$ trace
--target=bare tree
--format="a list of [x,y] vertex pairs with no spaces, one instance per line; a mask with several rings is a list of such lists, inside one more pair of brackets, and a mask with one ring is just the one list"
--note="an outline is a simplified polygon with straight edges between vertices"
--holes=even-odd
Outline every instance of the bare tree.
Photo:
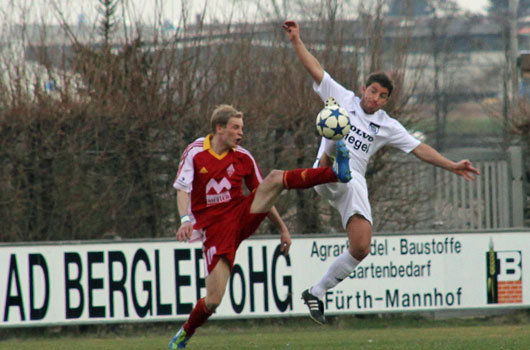
[[[208,116],[217,104],[230,103],[245,112],[245,146],[255,155],[264,173],[276,168],[308,167],[313,163],[319,141],[313,124],[322,104],[312,90],[309,78],[294,61],[292,50],[285,41],[278,16],[298,9],[302,2],[274,2],[266,22],[250,23],[231,21],[225,23],[207,22],[208,4],[192,22],[188,8],[183,7],[176,27],[166,26],[162,17],[150,26],[127,19],[126,2],[108,1],[99,5],[112,7],[112,11],[103,11],[94,27],[94,40],[88,40],[69,24],[56,7],[56,15],[61,20],[60,33],[66,39],[59,45],[35,41],[31,35],[24,36],[27,61],[1,59],[6,75],[0,81],[0,163],[0,216],[11,218],[0,235],[4,241],[43,239],[89,239],[112,234],[124,237],[155,237],[173,234],[176,213],[174,193],[171,188],[181,154],[188,143],[209,132]],[[386,69],[394,76],[396,87],[387,111],[406,125],[413,125],[416,105],[409,103],[417,88],[418,72],[407,69],[410,30],[401,28],[399,34],[392,32],[382,1],[361,8],[362,17],[343,19],[344,8],[354,3],[329,0],[304,9],[314,21],[301,23],[307,44],[329,72],[346,86],[359,93],[365,76],[373,69]],[[403,178],[409,178],[390,151],[382,150],[371,162],[368,175],[376,221],[383,227],[398,229],[414,226],[423,219],[412,210],[403,212],[402,208],[428,197],[424,192],[401,196]],[[292,232],[326,232],[342,230],[337,213],[313,191],[289,191],[277,204]],[[43,87],[51,78],[57,83],[53,91]],[[29,66],[39,66],[34,75],[26,73]],[[396,34],[390,42],[387,37],[390,32]]]
[[439,1],[435,0],[429,2],[431,41],[432,55],[434,72],[433,81],[434,108],[435,124],[435,146],[440,151],[444,149],[445,132],[447,124],[447,117],[452,99],[448,93],[454,90],[452,79],[453,74],[450,70],[450,66],[454,60],[453,53],[453,40],[454,38],[450,32],[455,25],[458,7],[453,1]]

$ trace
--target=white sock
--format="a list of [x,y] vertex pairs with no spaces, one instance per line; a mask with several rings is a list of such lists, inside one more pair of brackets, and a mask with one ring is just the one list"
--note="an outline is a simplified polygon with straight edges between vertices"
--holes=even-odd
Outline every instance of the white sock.
[[310,289],[310,293],[319,298],[319,299],[323,299],[326,293],[326,291],[334,287],[353,272],[355,268],[360,262],[351,255],[348,251],[344,251],[341,255],[337,257],[328,270],[319,282]]

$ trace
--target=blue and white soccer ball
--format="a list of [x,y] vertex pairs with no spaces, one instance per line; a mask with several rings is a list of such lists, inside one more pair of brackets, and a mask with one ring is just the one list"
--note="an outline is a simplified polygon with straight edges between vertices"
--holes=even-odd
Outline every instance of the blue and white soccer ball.
[[316,120],[316,128],[319,134],[325,138],[337,141],[341,139],[349,133],[351,126],[349,122],[349,116],[346,110],[337,105],[327,105],[318,113]]

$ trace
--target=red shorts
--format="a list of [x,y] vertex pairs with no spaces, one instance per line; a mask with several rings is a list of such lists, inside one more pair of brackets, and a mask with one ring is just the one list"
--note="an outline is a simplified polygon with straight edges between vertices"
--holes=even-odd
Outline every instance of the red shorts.
[[203,228],[204,235],[203,248],[207,275],[211,272],[221,257],[226,257],[232,269],[237,249],[242,241],[251,236],[257,229],[268,213],[250,214],[251,205],[255,195],[255,191],[251,195],[239,201],[234,201],[232,206],[227,215],[220,217],[217,222]]

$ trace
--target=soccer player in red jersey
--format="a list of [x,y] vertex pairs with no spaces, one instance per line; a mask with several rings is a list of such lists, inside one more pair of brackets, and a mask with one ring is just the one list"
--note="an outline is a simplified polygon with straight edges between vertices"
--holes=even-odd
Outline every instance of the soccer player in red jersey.
[[[276,201],[282,190],[308,188],[321,184],[333,182],[348,182],[351,178],[348,153],[343,144],[338,143],[334,167],[287,170],[273,170],[264,180],[256,162],[250,153],[239,145],[243,136],[243,114],[229,105],[221,105],[214,110],[211,119],[212,134],[199,138],[190,144],[183,153],[176,178],[173,186],[177,191],[177,203],[182,222],[176,234],[177,241],[187,241],[199,231],[203,239],[203,251],[206,267],[206,296],[199,300],[190,314],[188,320],[172,339],[169,345],[170,349],[185,348],[188,341],[198,327],[205,323],[221,302],[227,285],[237,249],[241,242],[253,234],[266,216],[281,230],[281,251],[287,256],[291,243],[290,233],[273,205]],[[252,194],[247,196],[243,194],[243,181]]]

